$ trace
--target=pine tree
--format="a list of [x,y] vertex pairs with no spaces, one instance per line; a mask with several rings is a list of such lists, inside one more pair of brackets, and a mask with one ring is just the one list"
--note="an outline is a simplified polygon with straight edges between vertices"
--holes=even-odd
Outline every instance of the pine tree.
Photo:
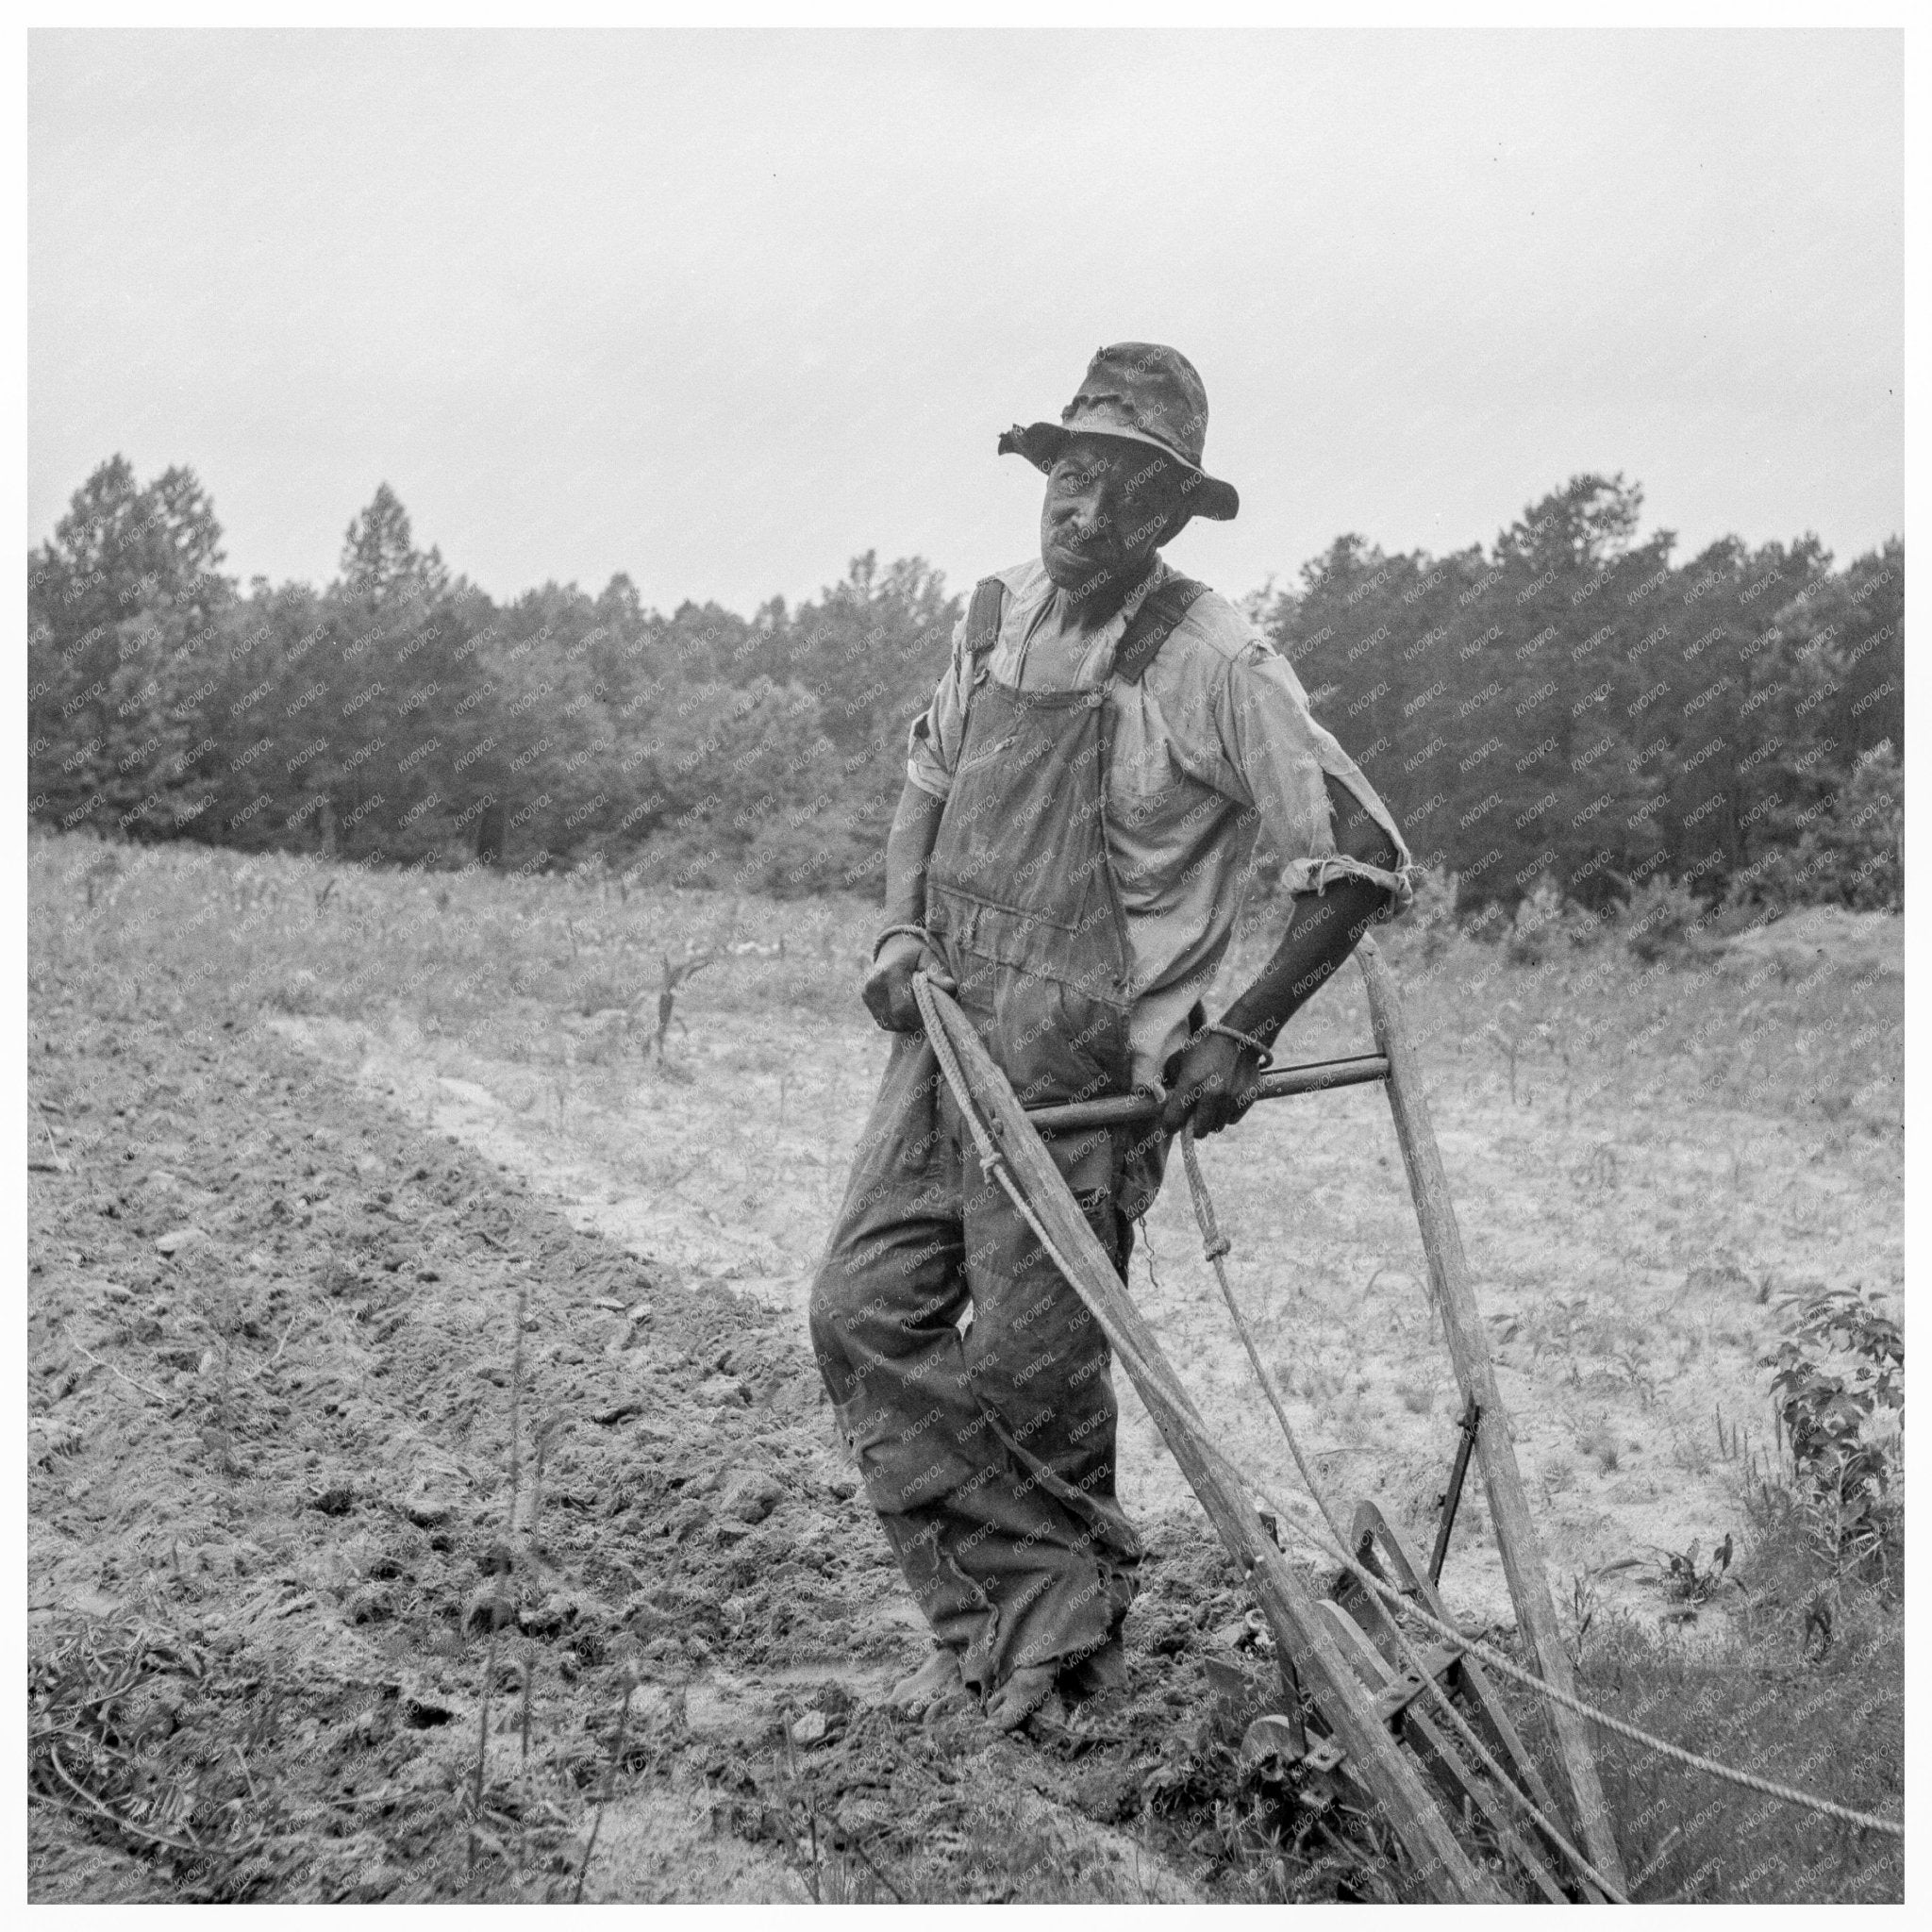
[[206,770],[178,763],[200,734],[199,688],[223,651],[234,586],[221,573],[221,533],[210,501],[191,470],[176,466],[142,487],[125,458],[101,463],[74,496],[51,541],[29,557],[29,797],[36,815],[62,824],[90,823],[145,838],[175,829],[208,789]]

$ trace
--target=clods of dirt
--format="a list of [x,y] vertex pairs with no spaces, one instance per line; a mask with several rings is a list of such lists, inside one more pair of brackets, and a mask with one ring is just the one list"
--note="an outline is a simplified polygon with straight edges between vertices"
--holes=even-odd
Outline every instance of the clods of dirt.
[[[1195,1729],[1205,1658],[1243,1604],[1221,1553],[1196,1524],[1154,1524],[1145,1591],[1129,1623],[1129,1683],[1059,1727],[1000,1736],[968,1700],[920,1724],[884,1707],[883,1690],[917,1661],[926,1640],[834,1429],[804,1337],[770,1304],[579,1230],[489,1161],[385,1112],[264,1027],[185,1037],[174,1013],[125,1012],[109,1026],[51,998],[37,1011],[34,1096],[91,1124],[66,1141],[72,1170],[31,1176],[29,1357],[33,1897],[311,1901],[569,1898],[601,1805],[607,1807],[584,1896],[1032,1898],[1246,1895],[1239,1770]],[[123,1174],[164,1143],[174,1187],[129,1186]],[[147,1203],[194,1190],[196,1240]]]

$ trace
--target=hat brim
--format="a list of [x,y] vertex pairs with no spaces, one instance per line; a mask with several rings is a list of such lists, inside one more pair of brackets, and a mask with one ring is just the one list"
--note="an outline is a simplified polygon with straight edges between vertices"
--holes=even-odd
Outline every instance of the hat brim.
[[1185,506],[1192,514],[1214,520],[1233,520],[1238,514],[1240,499],[1235,486],[1208,475],[1154,437],[1131,429],[1086,427],[1071,429],[1061,424],[1042,421],[1026,425],[1015,425],[999,438],[998,454],[1018,453],[1041,472],[1049,471],[1074,434],[1100,436],[1135,442],[1159,451],[1185,470],[1191,480],[1186,491]]

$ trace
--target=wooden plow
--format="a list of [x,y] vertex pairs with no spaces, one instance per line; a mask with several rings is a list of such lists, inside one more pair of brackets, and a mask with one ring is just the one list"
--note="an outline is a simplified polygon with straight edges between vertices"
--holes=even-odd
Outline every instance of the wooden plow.
[[[1339,1774],[1348,1776],[1376,1802],[1403,1844],[1420,1886],[1436,1900],[1505,1903],[1510,1894],[1464,1835],[1479,1815],[1502,1861],[1546,1901],[1621,1899],[1626,1885],[1583,1720],[1551,1701],[1570,1805],[1560,1809],[1475,1659],[1453,1640],[1419,1643],[1359,1569],[1447,1625],[1435,1583],[1445,1535],[1428,1568],[1419,1565],[1373,1504],[1361,1506],[1349,1527],[1351,1559],[1331,1598],[1317,1597],[1285,1559],[1258,1513],[1250,1480],[1219,1447],[1055,1167],[1039,1133],[1152,1118],[1157,1104],[1142,1094],[1026,1110],[955,1002],[922,976],[915,983],[928,1036],[975,1139],[982,1165],[1007,1191],[1100,1325],[1256,1597],[1284,1667],[1286,1710],[1251,1723],[1242,1748],[1315,1796]],[[1471,1455],[1480,1471],[1519,1626],[1537,1672],[1557,1690],[1574,1692],[1541,1556],[1394,978],[1371,939],[1356,951],[1366,982],[1376,1053],[1270,1072],[1259,1084],[1264,1099],[1379,1081],[1386,1089],[1464,1407],[1464,1435],[1444,1518]],[[1298,1716],[1297,1686],[1328,1732],[1310,1740]]]

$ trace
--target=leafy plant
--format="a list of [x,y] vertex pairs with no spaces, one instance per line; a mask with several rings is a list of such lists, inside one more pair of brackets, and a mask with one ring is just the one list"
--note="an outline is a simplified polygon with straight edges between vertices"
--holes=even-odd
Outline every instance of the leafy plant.
[[1713,1551],[1707,1565],[1700,1562],[1701,1540],[1694,1539],[1683,1553],[1660,1552],[1665,1560],[1659,1566],[1659,1581],[1667,1596],[1679,1603],[1694,1606],[1711,1599],[1725,1580],[1734,1554],[1734,1539],[1728,1534]]
[[[1797,1324],[1763,1364],[1774,1370],[1772,1391],[1775,1411],[1815,1531],[1836,1559],[1860,1565],[1874,1559],[1888,1572],[1902,1543],[1903,1509],[1894,1489],[1902,1467],[1904,1330],[1854,1286],[1788,1300]],[[1848,1364],[1841,1370],[1831,1365],[1831,1357]]]

